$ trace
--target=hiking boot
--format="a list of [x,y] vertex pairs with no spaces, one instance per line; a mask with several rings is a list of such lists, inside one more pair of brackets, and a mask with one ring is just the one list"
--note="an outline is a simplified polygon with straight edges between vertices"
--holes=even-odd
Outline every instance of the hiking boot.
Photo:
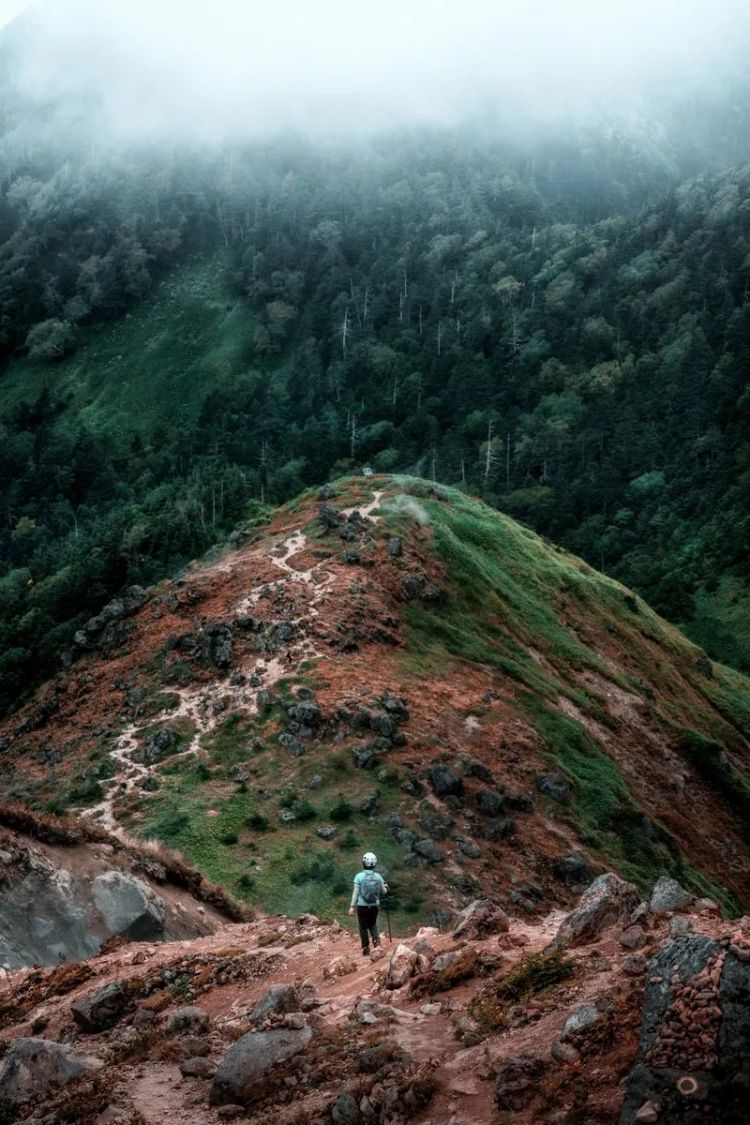
[[369,948],[363,948],[362,953],[363,957],[369,957]]

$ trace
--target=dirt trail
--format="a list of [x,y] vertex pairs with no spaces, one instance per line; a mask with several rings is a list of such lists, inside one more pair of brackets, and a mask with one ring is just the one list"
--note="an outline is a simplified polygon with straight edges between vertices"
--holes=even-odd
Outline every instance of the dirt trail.
[[[109,756],[115,767],[114,777],[101,782],[106,791],[104,798],[91,807],[81,810],[81,815],[94,819],[111,831],[118,832],[118,826],[114,810],[115,802],[157,774],[158,770],[137,760],[140,753],[139,736],[159,724],[188,720],[195,728],[185,754],[200,755],[202,738],[213,731],[228,712],[240,712],[248,716],[258,714],[257,690],[270,690],[282,677],[299,668],[303,662],[319,659],[322,655],[305,634],[305,624],[319,615],[327,594],[336,583],[336,571],[325,572],[328,559],[322,559],[304,569],[295,568],[292,561],[309,549],[309,541],[302,530],[294,530],[270,550],[254,552],[250,555],[235,554],[203,571],[203,575],[218,571],[231,572],[241,560],[245,566],[268,560],[282,573],[282,577],[259,585],[229,608],[235,617],[246,614],[262,600],[289,583],[299,592],[310,592],[300,614],[290,620],[298,630],[298,636],[288,644],[285,661],[260,655],[236,669],[248,682],[232,683],[229,676],[217,682],[192,688],[172,688],[170,694],[180,697],[177,708],[166,708],[143,721],[129,724],[117,737]],[[377,490],[366,506],[342,509],[342,515],[348,517],[356,511],[375,522],[380,518],[371,516],[384,493]],[[220,697],[223,705],[218,713],[214,705]]]

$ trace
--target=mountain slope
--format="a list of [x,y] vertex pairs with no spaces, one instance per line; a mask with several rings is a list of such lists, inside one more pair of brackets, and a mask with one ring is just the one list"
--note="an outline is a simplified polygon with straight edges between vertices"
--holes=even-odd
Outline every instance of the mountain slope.
[[395,918],[439,916],[480,892],[532,912],[571,900],[571,889],[607,862],[644,887],[663,871],[734,909],[748,898],[747,829],[750,684],[739,674],[715,664],[625,588],[479,502],[451,489],[403,478],[344,479],[279,509],[266,526],[241,529],[232,546],[146,593],[133,589],[80,632],[68,667],[2,728],[1,784],[5,794],[60,810],[68,807],[178,846],[198,868],[249,902],[285,912],[343,912],[353,869],[364,846],[378,851],[397,891]]

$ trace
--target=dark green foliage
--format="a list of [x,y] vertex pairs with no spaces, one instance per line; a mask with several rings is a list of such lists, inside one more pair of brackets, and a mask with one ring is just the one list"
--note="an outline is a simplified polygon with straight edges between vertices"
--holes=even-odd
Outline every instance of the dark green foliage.
[[750,841],[750,784],[729,761],[725,749],[717,743],[704,737],[694,730],[685,730],[678,740],[678,749],[703,780],[723,798],[733,815],[742,834]]
[[328,813],[329,819],[336,823],[346,823],[351,819],[354,813],[353,807],[343,796],[339,795],[336,802],[331,808]]
[[255,831],[264,832],[269,829],[269,821],[267,817],[258,812],[253,812],[247,819],[247,825]]
[[560,949],[550,951],[544,951],[524,957],[519,965],[497,984],[497,995],[510,1002],[517,1002],[528,998],[569,978],[574,972],[574,962]]

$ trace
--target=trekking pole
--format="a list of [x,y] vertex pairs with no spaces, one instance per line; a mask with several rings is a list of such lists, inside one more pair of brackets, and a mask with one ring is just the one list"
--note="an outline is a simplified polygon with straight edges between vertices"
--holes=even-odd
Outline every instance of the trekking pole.
[[386,899],[385,907],[387,919],[389,938],[391,945],[393,941],[391,927],[390,914],[388,904]]

